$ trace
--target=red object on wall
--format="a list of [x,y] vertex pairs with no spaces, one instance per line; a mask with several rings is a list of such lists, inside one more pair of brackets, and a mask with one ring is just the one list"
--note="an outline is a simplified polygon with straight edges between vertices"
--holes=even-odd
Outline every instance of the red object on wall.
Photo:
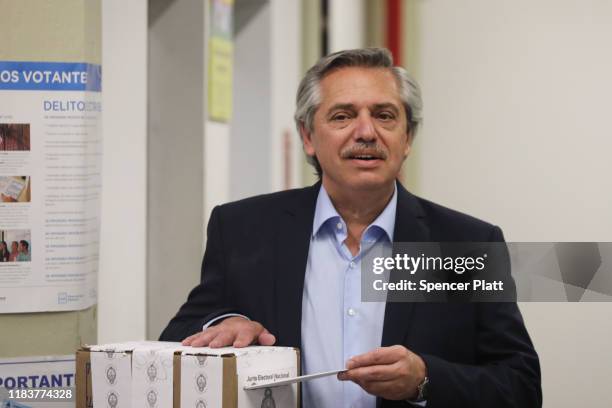
[[401,65],[402,61],[401,56],[401,4],[402,0],[387,0],[386,27],[386,45],[393,55],[395,65]]

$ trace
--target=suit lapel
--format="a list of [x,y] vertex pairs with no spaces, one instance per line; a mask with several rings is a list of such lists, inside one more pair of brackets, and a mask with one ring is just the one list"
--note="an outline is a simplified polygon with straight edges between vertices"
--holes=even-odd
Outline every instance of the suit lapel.
[[[394,235],[394,242],[428,242],[430,238],[429,228],[427,226],[424,212],[416,197],[404,189],[398,181],[397,185],[398,191],[396,217]],[[406,337],[415,307],[414,303],[400,302],[387,302],[385,314],[381,346],[389,346],[403,343]]]
[[[279,218],[275,246],[277,264],[274,283],[276,318],[276,333],[278,344],[301,347],[301,322],[303,287],[316,201],[320,186],[320,182],[292,196]],[[429,229],[425,222],[425,214],[417,199],[397,183],[398,197],[394,235],[394,242],[428,242],[430,238]],[[386,346],[403,343],[407,333],[414,307],[414,303],[388,302],[386,306],[381,345]]]
[[294,195],[284,209],[278,221],[275,248],[278,264],[276,268],[275,290],[276,328],[277,343],[280,345],[301,347],[301,330],[302,300],[304,281],[316,201],[320,187],[320,182],[311,187],[306,188]]

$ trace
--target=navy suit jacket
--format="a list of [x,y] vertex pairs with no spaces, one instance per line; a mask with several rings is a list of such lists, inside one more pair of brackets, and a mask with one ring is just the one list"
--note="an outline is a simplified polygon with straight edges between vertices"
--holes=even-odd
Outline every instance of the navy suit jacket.
[[[162,333],[160,340],[177,341],[200,331],[205,323],[216,317],[229,312],[241,313],[260,323],[276,336],[278,345],[300,347],[303,286],[316,201],[320,187],[318,183],[310,187],[254,197],[216,207],[211,214],[207,234],[208,238],[202,266],[201,282],[189,295],[188,299]],[[516,303],[409,303],[389,302],[386,307],[381,346],[401,344],[421,356],[427,367],[429,382],[427,408],[448,407],[536,407],[542,404],[539,362]],[[394,237],[395,242],[412,242],[503,241],[503,234],[498,227],[414,196],[399,184]],[[411,407],[405,402],[379,400],[381,407]]]

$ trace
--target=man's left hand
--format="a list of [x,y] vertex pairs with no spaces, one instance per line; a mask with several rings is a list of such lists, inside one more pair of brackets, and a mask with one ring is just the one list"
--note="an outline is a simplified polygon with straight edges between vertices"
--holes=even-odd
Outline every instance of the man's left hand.
[[390,400],[407,400],[416,398],[418,394],[418,387],[423,381],[426,376],[426,366],[422,359],[417,355],[401,345],[396,345],[389,347],[382,347],[354,357],[348,360],[346,367],[348,371],[338,374],[338,378],[344,381],[349,380],[359,384],[367,393]]

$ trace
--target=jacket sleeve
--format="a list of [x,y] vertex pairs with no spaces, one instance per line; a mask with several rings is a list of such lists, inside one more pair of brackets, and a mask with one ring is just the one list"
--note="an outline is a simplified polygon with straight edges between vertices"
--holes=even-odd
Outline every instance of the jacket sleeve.
[[226,264],[224,256],[222,235],[220,226],[221,218],[219,207],[215,207],[212,211],[207,230],[207,243],[201,269],[201,283],[190,292],[187,300],[181,307],[178,312],[171,320],[160,336],[161,341],[180,341],[187,337],[200,331],[207,322],[219,316],[229,313],[236,312],[227,303],[225,285]]
[[[521,314],[515,302],[501,302],[495,303],[481,302],[476,306],[477,338],[475,346],[476,363],[472,365],[451,362],[432,355],[421,355],[427,367],[429,380],[427,408],[446,407],[514,407],[518,408],[541,407],[542,403],[541,378],[538,356],[534,348],[524,324]],[[489,237],[489,242],[504,242],[502,231],[497,227],[493,227]]]
[[446,361],[433,355],[421,355],[426,364],[429,378],[428,408],[443,407],[542,407],[542,397],[540,379],[540,369],[537,355],[532,345],[516,303],[482,303],[478,309],[479,334],[476,346],[476,355],[480,361],[475,365],[462,364]]

